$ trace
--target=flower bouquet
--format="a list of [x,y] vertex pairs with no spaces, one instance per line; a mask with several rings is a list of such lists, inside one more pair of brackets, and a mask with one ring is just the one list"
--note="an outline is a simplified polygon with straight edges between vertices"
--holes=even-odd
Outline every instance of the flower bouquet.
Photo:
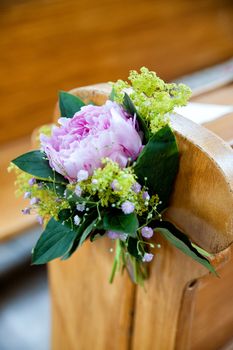
[[39,138],[40,149],[26,153],[13,160],[10,168],[14,168],[17,174],[18,194],[23,194],[25,198],[30,200],[30,205],[22,210],[23,214],[37,213],[37,219],[45,228],[32,252],[32,264],[43,264],[59,257],[63,260],[68,259],[87,240],[93,242],[97,239],[109,239],[115,241],[115,256],[109,282],[113,282],[116,270],[124,271],[126,269],[134,282],[142,284],[147,275],[147,265],[154,257],[160,246],[153,243],[153,236],[159,234],[176,247],[216,274],[214,268],[207,258],[209,254],[191,242],[189,238],[170,222],[163,220],[163,214],[167,207],[179,166],[179,153],[176,139],[169,122],[169,115],[175,107],[185,105],[191,94],[190,89],[183,84],[167,84],[143,66],[139,73],[131,70],[128,82],[120,80],[112,84],[112,91],[107,101],[101,106],[97,106],[92,103],[86,104],[78,97],[66,92],[59,93],[60,118],[57,125],[41,127]]

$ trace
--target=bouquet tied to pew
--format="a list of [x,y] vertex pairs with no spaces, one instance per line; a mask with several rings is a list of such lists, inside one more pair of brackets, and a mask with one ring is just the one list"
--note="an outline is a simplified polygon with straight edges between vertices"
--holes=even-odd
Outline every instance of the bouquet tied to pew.
[[43,127],[40,131],[40,149],[28,152],[13,160],[10,168],[14,168],[17,174],[16,184],[18,188],[17,192],[30,202],[22,211],[25,215],[35,213],[39,222],[45,227],[32,253],[32,264],[43,264],[59,257],[64,260],[69,258],[87,240],[94,242],[105,237],[115,244],[115,256],[110,279],[112,283],[116,270],[127,271],[135,283],[142,284],[147,275],[147,265],[162,248],[156,241],[156,236],[160,235],[183,252],[197,261],[214,273],[214,269],[207,258],[208,254],[203,250],[192,243],[187,236],[170,223],[163,219],[163,214],[167,207],[179,166],[179,152],[174,133],[170,125],[169,116],[176,106],[182,106],[186,104],[191,92],[189,88],[183,84],[166,83],[154,73],[143,67],[139,73],[131,70],[128,81],[119,80],[112,84],[112,91],[105,103],[99,107],[91,102],[86,104],[78,97],[66,92],[59,93],[60,118],[57,125]]

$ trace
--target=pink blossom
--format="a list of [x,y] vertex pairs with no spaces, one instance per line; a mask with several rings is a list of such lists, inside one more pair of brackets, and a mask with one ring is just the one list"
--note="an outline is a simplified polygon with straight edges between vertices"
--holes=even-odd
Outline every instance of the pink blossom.
[[23,208],[22,213],[24,215],[29,215],[31,210],[31,208],[28,208],[28,207],[24,209]]
[[146,226],[142,228],[141,231],[142,236],[146,238],[150,238],[152,237],[154,233],[152,228],[147,226]]
[[24,199],[27,199],[31,197],[31,192],[28,191],[24,193]]
[[32,186],[36,183],[36,179],[35,178],[31,178],[28,180],[28,184],[31,186]]
[[135,182],[132,186],[132,189],[135,193],[139,193],[141,190],[141,185],[140,184],[136,182],[136,184]]
[[107,231],[107,234],[109,238],[113,240],[120,239],[122,241],[126,241],[126,240],[128,236],[128,234],[124,233],[120,233],[112,231]]
[[40,138],[42,147],[48,158],[51,167],[71,181],[76,181],[79,170],[86,170],[90,177],[95,169],[102,166],[102,158],[109,158],[116,162],[122,167],[126,166],[129,158],[135,160],[138,156],[142,148],[142,143],[139,135],[135,128],[135,124],[132,118],[118,105],[114,102],[108,101],[102,106],[96,106],[90,105],[82,107],[80,111],[76,113],[73,118],[60,118],[59,121],[60,126],[53,127],[51,138],[42,134]]
[[41,225],[43,225],[44,221],[42,216],[38,215],[36,217],[37,222]]
[[35,205],[39,203],[40,201],[40,199],[36,197],[34,197],[30,200],[30,204],[33,205]]
[[149,253],[145,253],[142,260],[144,262],[148,262],[152,261],[152,260],[154,256],[153,254]]
[[121,208],[124,213],[125,214],[129,214],[133,212],[135,208],[134,204],[133,203],[129,201],[126,201],[122,203]]

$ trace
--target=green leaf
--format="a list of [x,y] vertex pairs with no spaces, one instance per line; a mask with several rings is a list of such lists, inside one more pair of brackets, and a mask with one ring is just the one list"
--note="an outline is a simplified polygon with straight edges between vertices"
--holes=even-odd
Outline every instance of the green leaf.
[[156,230],[157,231],[168,241],[178,249],[182,251],[185,254],[189,256],[199,263],[204,266],[213,274],[217,276],[218,276],[217,273],[214,268],[205,256],[204,256],[194,247],[193,246],[187,236],[177,229],[175,229],[174,234],[172,233],[166,228],[157,227]]
[[46,263],[52,260],[62,256],[67,252],[72,245],[77,233],[71,229],[70,225],[66,223],[62,224],[62,221],[56,221],[53,217],[48,223],[44,231],[38,241],[32,253],[32,264],[38,265]]
[[192,246],[202,255],[208,257],[212,257],[212,254],[209,253],[200,247],[195,244],[191,242]]
[[145,143],[147,143],[150,137],[150,131],[147,126],[144,119],[139,113],[133,103],[129,96],[125,92],[123,102],[123,106],[126,111],[133,116],[135,114],[136,114],[137,122],[138,120],[140,130],[142,131],[144,135],[144,139]]
[[78,97],[66,92],[62,91],[59,94],[59,105],[62,118],[63,117],[68,118],[72,118],[76,112],[80,111],[81,107],[86,105],[85,104],[79,97]]
[[162,202],[159,210],[165,209],[167,207],[169,198],[172,190],[174,181],[177,173],[179,164],[179,155],[175,137],[170,127],[167,125],[159,130],[156,134],[153,135],[137,159],[134,169],[139,181],[142,185],[146,185],[149,189],[150,194],[157,194]]
[[41,151],[37,150],[33,151],[31,151],[20,156],[13,160],[12,163],[25,172],[43,180],[46,180],[53,181],[61,183],[66,183],[67,181],[64,177],[53,170],[50,166],[45,154]]
[[115,91],[113,87],[109,96],[109,100],[114,101],[115,95]]
[[138,240],[137,238],[129,237],[127,244],[127,249],[130,254],[137,259],[137,260],[142,261],[142,255],[139,254],[138,247]]
[[106,232],[103,230],[97,230],[97,233],[95,230],[90,236],[90,241],[93,242],[100,238],[102,238]]
[[78,247],[80,247],[87,238],[89,235],[93,230],[98,219],[95,219],[91,224],[87,226],[85,230],[84,230],[80,239]]
[[[88,235],[92,230],[93,229],[96,219],[97,221],[98,214],[96,210],[95,209],[91,211],[93,212],[89,212],[88,217],[87,215],[81,225],[77,228],[76,236],[72,244],[69,249],[66,253],[62,258],[62,260],[65,260],[69,258],[78,248],[82,243],[80,245],[80,241],[83,234],[85,238],[86,233],[88,237]],[[88,234],[87,233],[90,228],[91,230]],[[93,223],[93,227],[92,226]]]
[[69,202],[72,203],[83,203],[86,201],[82,198],[84,197],[80,197],[76,195],[74,191],[68,188],[67,187],[65,194],[66,200],[67,198]]
[[[43,188],[53,191],[58,197],[62,197],[63,199],[64,195],[66,189],[66,185],[65,185],[58,183],[43,181],[42,184],[43,184]],[[39,179],[38,182],[40,182]]]
[[70,219],[73,213],[74,212],[70,209],[63,209],[59,212],[58,217],[61,222],[62,220],[62,222],[67,220]]
[[114,211],[109,211],[104,214],[103,221],[103,227],[105,230],[109,230],[122,233],[126,233],[133,237],[136,237],[136,232],[138,228],[138,221],[137,217],[135,213],[127,214],[125,214],[119,210],[112,210]]

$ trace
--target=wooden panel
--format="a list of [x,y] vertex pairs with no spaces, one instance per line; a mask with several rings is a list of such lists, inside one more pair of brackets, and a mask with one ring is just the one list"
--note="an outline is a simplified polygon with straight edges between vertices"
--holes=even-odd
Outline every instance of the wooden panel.
[[[191,350],[211,350],[220,349],[233,338],[233,282],[232,278],[233,270],[232,258],[223,268],[219,270],[220,277],[218,280],[212,276],[207,276],[199,281],[193,302],[194,306],[192,329],[190,341],[191,345]],[[186,311],[189,312],[188,308]]]
[[[201,266],[169,244],[160,237],[156,237],[156,242],[161,244],[161,250],[157,250],[154,260],[150,265],[150,278],[146,281],[145,288],[146,292],[141,288],[137,288],[135,303],[135,312],[132,341],[132,350],[155,350],[159,349],[163,350],[189,350],[190,338],[190,327],[192,320],[192,306],[193,300],[192,296],[186,296],[185,305],[183,302],[185,289],[189,287],[194,280],[206,274],[206,270]],[[222,255],[216,256],[216,261],[213,263],[221,267],[224,263],[229,260],[229,252],[227,249]],[[182,306],[185,312],[180,318],[181,310]],[[179,323],[181,321],[186,323]]]
[[192,240],[212,253],[216,253],[226,248],[233,240],[232,232],[233,228],[233,198],[232,194],[233,190],[233,152],[229,145],[203,127],[183,117],[174,115],[171,119],[173,129],[175,130],[180,154],[180,168],[176,180],[170,203],[166,216],[184,231],[188,233]]
[[134,333],[133,331],[132,350],[154,350],[161,349],[172,350],[175,348],[176,336],[180,307],[184,288],[188,281],[200,276],[206,272],[201,268],[189,258],[170,245],[166,241],[157,238],[156,241],[160,243],[162,247],[156,254],[153,262],[150,266],[150,279],[145,283],[146,294],[143,289],[139,288],[137,290],[135,306]]
[[1,105],[0,128],[0,142],[5,142],[30,133],[37,126],[49,121],[58,89],[68,90],[73,87],[127,77],[128,70],[145,65],[154,70],[165,79],[170,79],[221,61],[233,55],[233,4],[231,0],[181,1],[129,0],[125,1],[119,0],[110,1],[44,0],[1,0],[0,5],[0,27],[1,31],[0,42],[0,99]]
[[49,264],[50,287],[52,302],[52,348],[55,350],[85,350],[89,349],[102,350],[127,350],[131,336],[131,321],[134,304],[134,295],[135,287],[131,282],[126,274],[123,276],[118,275],[112,286],[108,282],[108,278],[110,274],[113,260],[113,254],[109,251],[113,245],[109,239],[101,239],[92,244],[88,242],[83,245],[79,252],[74,254],[72,258],[66,261],[55,261]]

